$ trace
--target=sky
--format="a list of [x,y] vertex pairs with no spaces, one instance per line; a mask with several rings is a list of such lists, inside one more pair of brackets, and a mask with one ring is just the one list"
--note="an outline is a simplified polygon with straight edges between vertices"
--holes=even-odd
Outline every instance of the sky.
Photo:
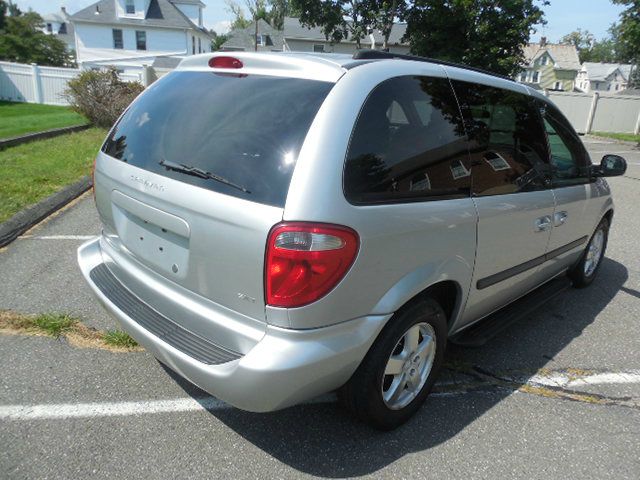
[[[611,24],[616,22],[623,8],[617,5],[613,5],[610,0],[550,0],[551,4],[544,8],[548,25],[538,27],[536,33],[531,37],[531,41],[538,41],[543,34],[551,42],[557,42],[563,35],[579,28],[590,31],[598,39],[605,37]],[[69,13],[74,13],[81,9],[94,3],[92,0],[13,0],[21,9],[26,10],[30,8],[41,14],[52,13],[64,5]],[[204,10],[204,23],[207,28],[211,28],[220,33],[227,31],[231,17],[223,0],[202,0],[207,6]]]

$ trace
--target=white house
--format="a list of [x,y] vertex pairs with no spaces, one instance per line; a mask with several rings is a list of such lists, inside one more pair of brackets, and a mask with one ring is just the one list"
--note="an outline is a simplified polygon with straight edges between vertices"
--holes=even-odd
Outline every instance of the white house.
[[70,16],[75,28],[75,41],[78,66],[88,68],[112,65],[122,71],[139,70],[145,64],[151,65],[158,56],[185,56],[211,51],[211,38],[202,21],[202,10],[206,6],[199,0],[102,0]]
[[66,44],[68,50],[75,50],[74,30],[72,24],[69,20],[70,16],[67,12],[65,7],[61,7],[60,12],[47,14],[42,16],[44,25],[42,31],[47,34],[55,36]]
[[582,66],[582,68],[578,73],[576,81],[576,87],[585,92],[591,92],[595,91],[615,93],[626,89],[628,85],[632,70],[632,65],[626,64],[602,63],[585,62]]

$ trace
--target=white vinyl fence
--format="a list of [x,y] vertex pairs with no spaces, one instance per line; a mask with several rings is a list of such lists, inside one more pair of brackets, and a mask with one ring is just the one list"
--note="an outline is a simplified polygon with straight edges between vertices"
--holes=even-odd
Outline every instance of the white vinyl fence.
[[[546,91],[546,95],[559,107],[579,133],[603,132],[640,133],[640,97],[608,94]],[[62,96],[68,81],[79,74],[80,69],[46,67],[6,62],[0,62],[0,100],[57,105],[63,105],[67,103]],[[134,73],[120,74],[121,79],[127,81],[138,81],[147,86],[155,80],[169,72],[145,66],[140,74]]]
[[[0,62],[0,100],[33,103],[40,103],[52,105],[67,105],[66,101],[62,95],[67,86],[67,82],[78,75],[81,70],[69,68],[47,67],[6,62]],[[143,74],[127,74],[123,73],[119,75],[122,80],[144,82]]]
[[640,134],[640,96],[631,96],[610,94],[565,92],[548,91],[547,95],[561,110],[579,133],[604,132],[631,133]]

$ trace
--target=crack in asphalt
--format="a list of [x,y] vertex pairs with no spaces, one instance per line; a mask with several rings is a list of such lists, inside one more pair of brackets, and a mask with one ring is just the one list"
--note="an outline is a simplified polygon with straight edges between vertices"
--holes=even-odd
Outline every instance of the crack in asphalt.
[[[630,396],[618,397],[596,393],[579,391],[559,385],[552,385],[531,380],[533,378],[553,374],[566,374],[576,380],[595,373],[595,370],[566,369],[553,372],[545,370],[541,370],[531,375],[529,379],[518,380],[507,376],[506,372],[501,375],[476,366],[471,366],[466,368],[446,367],[450,371],[463,374],[475,380],[470,382],[456,382],[440,385],[436,384],[435,392],[442,393],[457,393],[477,391],[495,392],[502,391],[525,393],[543,397],[606,406],[617,406],[640,410],[640,399]],[[600,369],[599,373],[612,373]]]

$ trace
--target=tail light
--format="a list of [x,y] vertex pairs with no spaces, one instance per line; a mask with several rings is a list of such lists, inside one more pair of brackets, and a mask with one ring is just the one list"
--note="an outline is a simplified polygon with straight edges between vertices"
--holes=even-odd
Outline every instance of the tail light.
[[302,306],[316,301],[332,290],[343,277],[353,263],[359,247],[359,239],[356,232],[347,227],[324,224],[314,224],[297,222],[279,224],[272,228],[268,238],[266,253],[265,285],[267,305],[290,308]]

